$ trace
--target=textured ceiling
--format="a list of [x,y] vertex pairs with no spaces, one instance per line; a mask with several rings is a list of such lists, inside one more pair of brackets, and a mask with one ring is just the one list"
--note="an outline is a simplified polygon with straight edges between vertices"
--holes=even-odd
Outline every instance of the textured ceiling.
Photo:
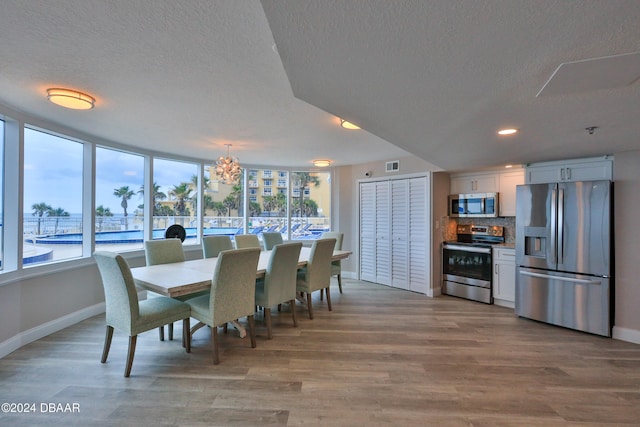
[[[395,158],[412,153],[437,167],[456,170],[551,159],[599,155],[640,148],[640,83],[535,97],[561,64],[640,51],[640,1],[462,0],[264,0],[220,1],[198,0],[151,1],[145,0],[3,0],[0,9],[0,104],[103,139],[169,153],[212,159],[223,153],[225,143],[233,144],[231,151],[247,164],[271,166],[308,166],[313,158],[330,158],[337,166]],[[95,110],[67,111],[46,101],[46,87],[68,87],[84,91],[98,98]],[[346,131],[337,126],[339,116],[361,125],[367,131]],[[498,138],[494,131],[503,126],[518,127],[522,132],[509,138]],[[589,126],[599,126],[593,136],[584,130]],[[621,74],[632,74],[640,70],[630,69]]]

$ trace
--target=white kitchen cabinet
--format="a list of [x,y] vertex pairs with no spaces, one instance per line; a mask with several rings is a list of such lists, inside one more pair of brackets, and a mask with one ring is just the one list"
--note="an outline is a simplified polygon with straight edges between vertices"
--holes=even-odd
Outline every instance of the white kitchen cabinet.
[[501,173],[499,176],[499,216],[504,217],[514,217],[516,214],[516,186],[524,184],[524,170],[520,168],[507,172]]
[[559,161],[535,163],[527,165],[525,179],[527,184],[562,182],[586,181],[599,180],[613,180],[613,159],[607,155],[605,157]]
[[498,192],[499,186],[499,176],[495,173],[487,173],[483,174],[475,174],[471,175],[463,174],[451,176],[451,194],[479,193]]
[[515,254],[515,249],[507,248],[493,248],[493,292],[494,304],[510,308],[514,308],[515,304],[515,283],[516,277]]

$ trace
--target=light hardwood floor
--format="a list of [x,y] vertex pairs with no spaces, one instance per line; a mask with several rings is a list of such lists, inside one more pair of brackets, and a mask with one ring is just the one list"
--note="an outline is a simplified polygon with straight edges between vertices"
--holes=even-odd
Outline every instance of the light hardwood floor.
[[[315,318],[310,321],[302,304],[297,304],[299,327],[294,329],[289,312],[274,313],[274,340],[267,340],[264,326],[257,315],[258,343],[254,350],[230,328],[228,335],[221,334],[221,364],[213,366],[208,331],[205,327],[194,334],[191,354],[186,354],[180,345],[180,327],[174,341],[159,342],[157,330],[140,335],[130,379],[123,377],[127,338],[116,330],[107,364],[99,364],[104,334],[103,315],[95,317],[26,346],[0,360],[0,402],[36,403],[37,413],[0,413],[0,426],[261,426],[605,426],[640,425],[640,345],[590,335],[514,317],[513,310],[444,296],[432,299],[413,293],[364,282],[345,280],[342,296],[332,287],[333,312],[326,311],[326,302],[314,298]],[[41,403],[79,404],[80,413],[40,413]]]

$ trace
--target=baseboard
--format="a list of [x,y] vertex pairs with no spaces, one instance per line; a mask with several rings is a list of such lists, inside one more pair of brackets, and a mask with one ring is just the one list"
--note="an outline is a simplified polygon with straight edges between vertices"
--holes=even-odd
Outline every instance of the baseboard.
[[638,330],[627,328],[613,326],[612,337],[619,340],[633,343],[640,344],[640,330]]

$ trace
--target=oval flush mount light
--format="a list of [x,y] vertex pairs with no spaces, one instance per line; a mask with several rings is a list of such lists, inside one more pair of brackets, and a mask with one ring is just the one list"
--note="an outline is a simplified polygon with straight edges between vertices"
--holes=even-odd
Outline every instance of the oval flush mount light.
[[63,107],[73,109],[84,110],[93,109],[95,102],[95,98],[80,92],[72,90],[60,88],[49,88],[47,91],[47,98],[52,102]]
[[316,159],[318,160],[313,160],[313,162],[314,166],[319,167],[326,167],[330,166],[331,162],[330,160],[324,159]]
[[343,128],[351,130],[357,130],[361,129],[360,127],[350,122],[343,119],[340,119],[341,125]]
[[504,128],[506,129],[501,129],[496,132],[500,135],[510,135],[514,134],[518,132],[518,129],[512,128]]

